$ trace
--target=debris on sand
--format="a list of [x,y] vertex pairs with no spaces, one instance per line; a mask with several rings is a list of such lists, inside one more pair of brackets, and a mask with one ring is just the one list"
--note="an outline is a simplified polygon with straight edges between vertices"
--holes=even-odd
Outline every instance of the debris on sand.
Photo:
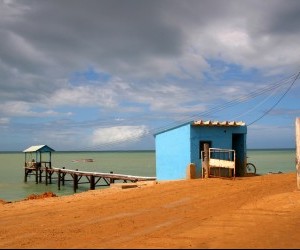
[[57,195],[55,193],[51,192],[45,192],[41,194],[33,194],[29,195],[27,198],[23,199],[25,200],[40,199],[52,197],[57,197]]
[[4,204],[9,203],[11,202],[8,202],[2,199],[0,199],[0,204]]

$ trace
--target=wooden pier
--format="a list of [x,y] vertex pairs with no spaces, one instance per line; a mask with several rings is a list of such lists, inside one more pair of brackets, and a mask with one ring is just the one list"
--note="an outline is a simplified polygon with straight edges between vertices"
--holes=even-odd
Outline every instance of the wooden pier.
[[[25,155],[24,172],[24,181],[27,182],[29,176],[35,176],[35,182],[40,183],[45,182],[46,185],[51,184],[53,180],[57,180],[58,190],[63,186],[69,181],[73,182],[73,187],[74,193],[78,188],[78,184],[89,184],[90,190],[94,190],[96,186],[109,186],[113,183],[118,182],[125,182],[150,181],[156,180],[156,177],[148,177],[128,175],[109,173],[91,172],[67,169],[63,168],[53,168],[51,161],[51,154],[55,150],[46,145],[35,145],[37,146],[32,146],[24,150]],[[85,162],[93,162],[93,159],[81,159],[75,161],[78,162],[82,161]]]
[[[24,167],[25,172],[24,178],[24,182],[27,182],[29,176],[35,176],[35,183],[40,183],[44,182],[46,185],[51,184],[53,180],[57,180],[58,190],[60,190],[61,186],[64,186],[67,181],[73,182],[73,187],[74,193],[78,188],[78,184],[89,184],[89,189],[94,190],[96,186],[109,186],[117,181],[126,183],[127,182],[147,181],[156,180],[156,177],[148,177],[128,175],[118,174],[114,174],[113,172],[107,173],[93,172],[74,170],[62,168],[42,167],[42,164],[32,164],[34,165]],[[56,176],[52,175],[56,174]],[[69,176],[70,178],[66,178]]]

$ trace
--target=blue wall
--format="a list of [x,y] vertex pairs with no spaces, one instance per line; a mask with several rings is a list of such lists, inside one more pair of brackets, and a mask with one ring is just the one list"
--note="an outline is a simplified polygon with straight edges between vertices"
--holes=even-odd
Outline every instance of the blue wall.
[[[232,149],[232,134],[243,134],[245,135],[247,131],[245,126],[228,127],[216,126],[215,127],[211,126],[191,126],[191,162],[196,164],[196,169],[198,176],[201,176],[202,167],[201,160],[199,156],[199,141],[212,141],[211,147],[216,148]],[[246,152],[246,136],[244,136],[243,145],[238,149],[240,157],[242,158],[244,154],[239,152]]]
[[157,180],[167,180],[186,179],[186,170],[187,166],[190,162],[190,123],[171,130],[155,135],[156,153],[156,176]]
[[199,156],[200,152],[200,141],[212,141],[211,147],[216,148],[233,149],[237,150],[236,155],[239,159],[238,166],[240,175],[244,171],[242,170],[244,162],[246,159],[246,140],[247,126],[199,126],[188,123],[172,129],[159,133],[155,135],[156,153],[156,174],[157,180],[168,180],[185,179],[187,167],[189,163],[194,163],[196,166],[196,172],[198,177],[201,177],[202,166],[201,165],[201,160]]

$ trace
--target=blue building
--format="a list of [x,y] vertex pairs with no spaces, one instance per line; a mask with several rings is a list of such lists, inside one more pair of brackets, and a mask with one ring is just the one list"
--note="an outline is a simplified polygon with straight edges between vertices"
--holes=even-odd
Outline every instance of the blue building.
[[192,121],[158,133],[154,134],[156,151],[156,174],[157,180],[174,180],[185,179],[186,177],[187,166],[191,163],[195,164],[196,168],[196,175],[199,179],[202,173],[201,151],[202,151],[206,142],[210,148],[216,148],[231,149],[235,150],[236,161],[235,162],[236,176],[243,176],[245,172],[246,154],[246,140],[247,128],[244,122],[230,122],[226,121],[222,122],[214,121],[201,121]]

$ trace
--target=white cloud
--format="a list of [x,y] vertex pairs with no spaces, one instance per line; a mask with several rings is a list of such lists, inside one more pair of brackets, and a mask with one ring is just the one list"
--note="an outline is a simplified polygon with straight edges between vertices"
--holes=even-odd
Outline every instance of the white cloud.
[[8,125],[10,123],[10,119],[6,117],[2,117],[1,119],[0,117],[0,126],[3,125]]
[[55,106],[94,106],[113,107],[117,105],[116,93],[114,93],[113,89],[107,87],[87,86],[79,86],[75,87],[71,87],[67,88],[59,89],[52,95],[48,101],[49,104]]
[[114,127],[104,128],[100,128],[96,129],[93,133],[92,141],[93,145],[110,144],[123,142],[128,141],[136,140],[145,135],[149,133],[146,126],[116,126]]
[[53,110],[49,109],[39,111],[34,111],[33,108],[35,106],[39,108],[44,106],[43,105],[41,106],[24,102],[18,101],[14,101],[16,102],[9,102],[3,103],[0,107],[0,114],[9,116],[14,117],[41,117],[58,116],[65,115],[69,116],[73,114],[71,112],[63,113],[57,112]]

